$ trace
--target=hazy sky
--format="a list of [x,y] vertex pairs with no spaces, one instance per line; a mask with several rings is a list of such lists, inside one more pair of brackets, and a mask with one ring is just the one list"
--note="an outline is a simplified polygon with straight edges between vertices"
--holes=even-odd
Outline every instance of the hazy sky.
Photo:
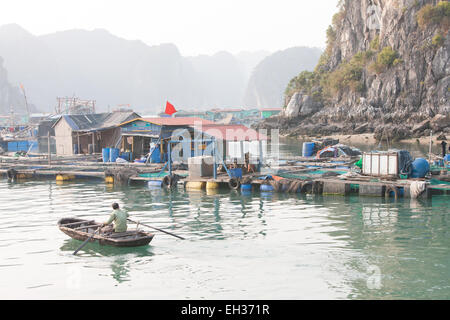
[[301,45],[319,47],[325,47],[325,30],[331,22],[332,15],[337,11],[337,0],[157,0],[1,0],[0,24],[17,23],[32,33],[38,35],[77,28],[91,30],[97,28],[103,28],[120,37],[132,40],[138,39],[150,45],[156,45],[162,43],[175,43],[183,55],[211,54],[221,50],[226,50],[232,52],[264,50],[275,51]]

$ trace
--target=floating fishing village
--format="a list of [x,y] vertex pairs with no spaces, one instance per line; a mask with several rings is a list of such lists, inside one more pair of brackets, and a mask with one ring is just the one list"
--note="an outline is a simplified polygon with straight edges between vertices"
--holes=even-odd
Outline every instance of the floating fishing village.
[[163,112],[160,117],[143,118],[131,110],[120,110],[109,113],[94,113],[94,101],[67,98],[64,102],[68,106],[69,113],[43,119],[34,125],[10,126],[4,127],[1,141],[2,151],[0,166],[3,177],[11,181],[30,179],[55,179],[60,183],[80,179],[96,179],[107,184],[118,184],[123,185],[138,184],[153,188],[172,188],[181,185],[190,190],[205,190],[212,192],[220,188],[247,192],[258,189],[262,192],[351,195],[401,198],[431,197],[435,194],[448,194],[450,177],[448,173],[450,156],[429,154],[430,159],[413,159],[407,150],[394,150],[365,152],[340,144],[336,139],[324,139],[301,144],[302,156],[289,159],[274,159],[274,154],[268,151],[269,137],[244,125],[230,123],[239,121],[232,114],[246,111],[234,110],[229,117],[227,111],[217,112],[227,124],[195,116],[174,116]]
[[[17,4],[8,0],[0,29],[0,299],[116,299],[193,300],[166,305],[158,303],[154,309],[168,318],[250,316],[277,318],[282,309],[267,303],[245,303],[245,299],[301,300],[450,299],[450,204],[450,0],[328,0],[312,2],[295,0],[227,2],[196,0],[110,2],[94,0],[86,3],[69,0],[63,5],[53,0]],[[203,300],[218,300],[207,307]]]

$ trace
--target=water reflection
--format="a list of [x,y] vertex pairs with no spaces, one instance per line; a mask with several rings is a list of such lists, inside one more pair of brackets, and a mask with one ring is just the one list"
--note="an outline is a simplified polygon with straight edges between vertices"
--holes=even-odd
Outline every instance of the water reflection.
[[123,257],[118,257],[114,259],[112,264],[111,265],[112,272],[112,277],[119,283],[121,283],[125,281],[130,281],[128,274],[130,270],[128,266],[129,260]]
[[396,224],[398,217],[398,208],[388,206],[386,207],[381,204],[377,205],[367,206],[362,206],[362,212],[363,222],[365,227],[383,227],[382,232],[392,231],[392,229]]
[[[324,197],[323,202],[335,212],[328,217],[337,223],[343,223],[346,227],[330,233],[334,238],[345,239],[346,245],[354,254],[347,256],[341,267],[353,290],[347,298],[369,299],[374,298],[397,298],[404,297],[406,291],[409,297],[414,298],[425,297],[429,298],[438,297],[444,292],[450,292],[450,287],[440,276],[450,271],[448,256],[449,237],[444,236],[448,231],[448,208],[445,204],[446,199],[441,203],[435,203],[432,208],[429,201],[420,202],[407,200],[392,203],[379,198],[364,198],[352,197],[344,202],[332,197]],[[374,289],[368,284],[374,276],[379,277],[380,286]],[[415,215],[411,208],[416,209],[421,208],[420,215]],[[430,248],[443,248],[439,250],[431,253]],[[427,206],[433,212],[427,212]]]
[[[90,256],[94,257],[96,256],[111,257],[122,256],[131,254],[134,258],[142,257],[153,256],[153,249],[151,244],[148,246],[134,247],[130,248],[124,247],[116,247],[104,245],[101,245],[97,242],[90,242],[84,246],[77,256],[84,256],[82,257]],[[60,249],[63,252],[72,254],[83,242],[73,239],[66,239]]]
[[[127,281],[131,281],[130,273],[133,265],[138,265],[142,257],[145,258],[145,263],[151,262],[151,257],[154,255],[152,246],[146,246],[130,248],[126,248],[106,246],[101,245],[97,243],[88,243],[78,254],[74,259],[83,259],[88,257],[93,258],[95,257],[102,258],[103,265],[105,263],[104,258],[111,258],[106,263],[111,270],[110,276],[119,284]],[[68,254],[72,254],[83,242],[72,239],[64,240],[64,244],[60,248],[61,252]]]
[[[107,188],[104,184],[88,183],[73,183],[58,187],[54,181],[43,182],[38,181],[12,185],[0,182],[0,232],[2,288],[21,288],[16,282],[7,279],[17,279],[18,272],[34,277],[40,269],[39,282],[30,279],[22,287],[29,288],[45,283],[59,283],[52,276],[65,278],[60,265],[70,264],[82,268],[86,286],[84,294],[92,294],[89,281],[113,293],[117,284],[127,282],[127,286],[119,286],[128,297],[137,296],[136,289],[146,282],[163,288],[148,298],[174,297],[179,298],[204,296],[208,298],[349,298],[447,298],[450,291],[448,276],[450,272],[449,251],[450,245],[448,196],[436,196],[431,200],[411,201],[407,199],[394,200],[381,198],[273,194],[263,195],[258,191],[246,193],[217,190],[213,193],[205,192],[186,192],[181,188],[169,192],[163,189],[151,190],[141,187],[121,187]],[[82,242],[67,238],[57,227],[56,223],[60,217],[75,216],[101,221],[109,215],[111,203],[117,199],[130,214],[131,218],[185,237],[186,242],[158,232],[150,246],[134,248],[117,248],[91,243],[85,246],[75,258],[72,254]],[[380,286],[373,285],[378,283],[375,276],[380,276]]]

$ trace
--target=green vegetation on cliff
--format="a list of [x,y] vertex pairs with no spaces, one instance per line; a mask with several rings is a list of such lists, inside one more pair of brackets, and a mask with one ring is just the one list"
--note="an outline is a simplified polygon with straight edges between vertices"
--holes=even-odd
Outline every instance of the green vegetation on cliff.
[[[295,92],[302,92],[305,94],[313,96],[314,99],[324,101],[333,97],[345,90],[349,90],[356,93],[363,93],[365,89],[364,78],[364,73],[370,73],[379,75],[402,62],[399,54],[391,46],[386,46],[381,49],[382,40],[379,35],[375,36],[370,43],[369,48],[365,51],[357,53],[351,57],[344,60],[333,70],[329,70],[329,64],[338,36],[338,32],[341,27],[346,13],[342,6],[340,11],[334,15],[332,24],[327,28],[327,47],[313,72],[303,72],[289,82],[285,92],[287,102]],[[442,42],[441,38],[435,39],[436,45]]]
[[332,72],[328,74],[324,74],[321,83],[324,87],[324,92],[329,95],[337,94],[341,90],[348,88],[353,91],[358,92],[363,90],[363,84],[361,80],[366,59],[365,54],[363,53],[359,53],[354,56],[348,61],[341,63],[337,69]]
[[369,67],[369,69],[375,73],[379,74],[384,72],[392,66],[396,66],[398,64],[402,62],[403,61],[399,58],[399,54],[394,50],[390,47],[384,47],[378,54],[375,62],[372,63]]
[[433,37],[432,42],[433,46],[437,47],[441,47],[444,44],[445,38],[439,33],[437,34]]
[[392,48],[388,46],[384,47],[381,51],[379,50],[380,42],[379,36],[376,36],[370,44],[370,49],[363,52],[359,52],[349,59],[342,62],[334,71],[326,71],[323,67],[326,63],[329,55],[325,52],[322,56],[314,72],[303,72],[291,80],[285,92],[286,96],[290,97],[296,92],[301,91],[306,94],[311,95],[316,99],[322,100],[332,97],[343,90],[350,90],[353,92],[363,92],[365,88],[363,80],[363,74],[367,71],[378,74],[385,72],[390,68],[402,62],[397,52]]
[[438,26],[447,32],[450,27],[450,2],[446,1],[440,1],[437,5],[433,6],[432,4],[428,4],[421,8],[417,14],[417,20],[420,27],[424,29],[430,26]]

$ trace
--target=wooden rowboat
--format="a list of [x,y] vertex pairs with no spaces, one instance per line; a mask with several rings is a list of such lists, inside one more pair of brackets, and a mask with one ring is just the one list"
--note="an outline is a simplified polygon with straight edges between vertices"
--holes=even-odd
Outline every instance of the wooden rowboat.
[[[107,245],[119,247],[135,247],[147,245],[150,243],[154,236],[154,234],[137,230],[130,230],[125,232],[119,233],[112,232],[108,233],[99,233],[94,235],[90,241],[90,242],[94,242],[98,241],[100,245]],[[84,241],[90,237],[102,224],[94,221],[72,218],[63,218],[58,221],[58,226],[60,230],[69,236],[77,240]]]

